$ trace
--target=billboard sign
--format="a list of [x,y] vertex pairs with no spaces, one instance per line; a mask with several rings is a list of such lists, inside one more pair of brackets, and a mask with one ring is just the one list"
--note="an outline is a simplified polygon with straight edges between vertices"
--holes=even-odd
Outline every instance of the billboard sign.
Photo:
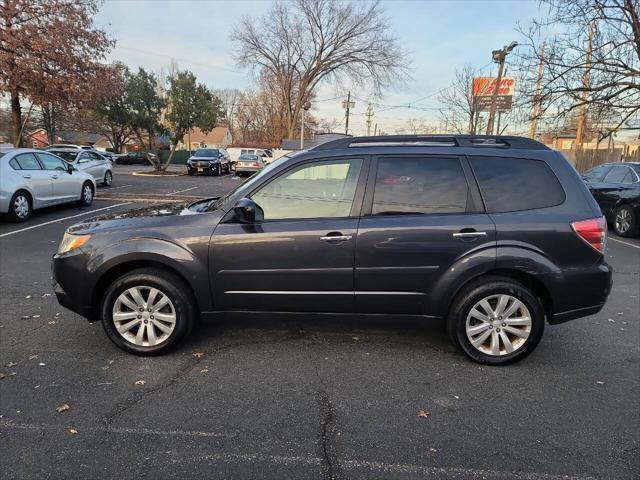
[[[473,79],[472,88],[474,111],[489,111],[491,107],[492,99],[494,93],[496,89],[497,82],[497,78],[491,77],[477,77]],[[515,90],[516,81],[515,77],[504,77],[501,79],[496,102],[496,111],[507,111],[511,109]]]

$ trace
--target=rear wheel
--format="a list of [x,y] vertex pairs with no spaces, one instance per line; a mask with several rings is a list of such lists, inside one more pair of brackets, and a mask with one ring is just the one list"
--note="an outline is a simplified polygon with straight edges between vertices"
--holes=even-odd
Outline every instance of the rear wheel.
[[627,237],[637,236],[638,232],[638,220],[633,209],[628,205],[620,205],[615,211],[614,223],[613,225],[615,233],[620,236]]
[[14,221],[19,222],[23,222],[27,220],[30,216],[32,211],[32,206],[30,197],[23,191],[17,191],[11,199],[9,207],[9,214]]
[[487,277],[471,284],[458,295],[452,306],[448,320],[448,331],[454,341],[470,358],[479,363],[493,365],[501,365],[518,361],[533,351],[541,339],[544,329],[544,310],[538,298],[525,286],[511,279],[502,277]]
[[164,353],[175,347],[190,331],[194,323],[196,315],[193,306],[195,302],[187,285],[176,275],[161,270],[148,268],[135,270],[121,277],[111,284],[106,292],[102,306],[102,321],[106,334],[113,343],[125,351],[139,355],[151,355]]
[[80,199],[78,202],[78,205],[83,206],[89,206],[93,203],[94,192],[92,184],[89,182],[85,182],[82,187]]

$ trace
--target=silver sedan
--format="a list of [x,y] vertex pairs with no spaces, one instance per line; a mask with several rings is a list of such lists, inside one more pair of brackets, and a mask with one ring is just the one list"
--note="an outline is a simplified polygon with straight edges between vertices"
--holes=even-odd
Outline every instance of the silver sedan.
[[78,170],[91,174],[97,183],[100,183],[105,186],[111,186],[113,178],[111,161],[93,149],[85,149],[81,147],[50,147],[45,150],[53,153],[74,166]]
[[57,156],[47,152],[39,150],[22,148],[0,153],[0,213],[7,214],[16,221],[26,221],[33,210],[48,206],[71,202],[75,202],[82,206],[87,206],[92,203],[96,189],[96,183],[92,175],[80,171]]

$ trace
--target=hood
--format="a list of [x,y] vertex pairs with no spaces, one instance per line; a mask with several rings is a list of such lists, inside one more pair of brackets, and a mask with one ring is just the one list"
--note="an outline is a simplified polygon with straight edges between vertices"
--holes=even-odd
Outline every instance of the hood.
[[207,206],[213,198],[210,198],[193,203],[183,202],[149,206],[148,207],[102,214],[83,221],[70,227],[67,231],[73,234],[83,234],[95,232],[102,230],[125,228],[129,229],[141,226],[150,226],[155,222],[165,217],[195,215],[204,212]]

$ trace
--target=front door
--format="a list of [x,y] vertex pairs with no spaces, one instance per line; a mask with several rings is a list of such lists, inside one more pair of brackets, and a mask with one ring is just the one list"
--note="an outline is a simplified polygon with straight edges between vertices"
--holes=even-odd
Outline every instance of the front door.
[[254,224],[222,223],[215,228],[210,249],[210,265],[215,309],[229,310],[352,312],[354,296],[353,291],[354,259],[359,210],[364,186],[363,179],[366,163],[361,157],[321,161],[317,160],[294,166],[251,193],[250,197],[264,210],[264,220]]
[[37,154],[46,171],[49,173],[53,187],[53,196],[55,203],[67,202],[80,197],[81,189],[78,179],[73,177],[68,171],[68,163],[54,155],[44,152],[38,152]]
[[358,233],[355,278],[356,308],[361,313],[390,313],[429,314],[429,299],[436,282],[458,261],[471,251],[488,247],[488,255],[495,255],[495,225],[484,212],[465,159],[452,156],[396,155],[378,158],[372,168]]

